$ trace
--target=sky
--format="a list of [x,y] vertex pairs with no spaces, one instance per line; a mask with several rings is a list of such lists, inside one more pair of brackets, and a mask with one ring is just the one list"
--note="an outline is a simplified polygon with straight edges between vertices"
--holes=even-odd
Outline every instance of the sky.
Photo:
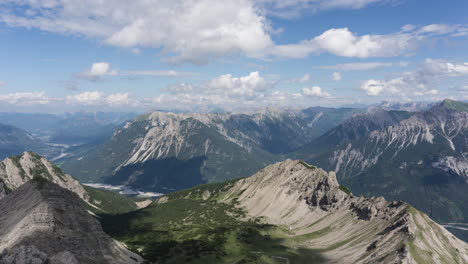
[[233,111],[268,107],[281,108],[303,108],[313,106],[339,107],[347,105],[372,104],[384,101],[406,102],[417,101],[435,101],[445,99],[468,100],[468,0],[458,0],[195,0],[0,0],[0,111],[31,112],[106,111],[145,111],[160,110],[204,112],[213,111]]

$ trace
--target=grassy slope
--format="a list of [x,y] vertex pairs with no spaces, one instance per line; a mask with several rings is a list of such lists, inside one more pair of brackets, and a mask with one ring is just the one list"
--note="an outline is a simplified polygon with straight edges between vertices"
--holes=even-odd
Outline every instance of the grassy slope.
[[262,224],[260,219],[245,219],[245,212],[235,206],[235,201],[228,203],[219,202],[223,195],[223,191],[229,188],[232,181],[225,183],[216,183],[202,185],[186,190],[167,195],[168,201],[159,203],[154,203],[146,208],[125,214],[114,216],[103,216],[101,220],[105,231],[114,237],[126,243],[132,250],[139,251],[143,257],[156,263],[285,263],[285,257],[293,263],[322,263],[323,259],[314,250],[285,247],[286,231],[277,226]]
[[92,210],[95,213],[100,214],[104,213],[113,214],[117,214],[126,213],[137,209],[138,208],[135,203],[132,199],[111,191],[103,190],[87,186],[83,186],[86,191],[89,195],[91,199],[91,203],[102,209],[102,211],[92,207],[88,205],[88,209]]

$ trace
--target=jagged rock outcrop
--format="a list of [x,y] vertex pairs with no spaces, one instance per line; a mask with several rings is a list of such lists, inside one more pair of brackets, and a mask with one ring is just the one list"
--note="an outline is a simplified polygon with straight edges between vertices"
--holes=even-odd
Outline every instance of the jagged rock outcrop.
[[42,177],[61,186],[62,187],[75,193],[83,200],[88,201],[89,198],[83,186],[75,179],[71,176],[65,173],[58,167],[49,162],[48,160],[32,152],[25,152],[20,155],[7,158],[0,163],[0,179],[7,188],[11,190],[15,190],[22,185],[36,177]]
[[61,187],[43,178],[37,178],[24,184],[0,201],[0,264],[13,264],[34,263],[41,264],[108,263],[135,264],[143,261],[139,256],[131,252],[121,243],[114,240],[104,233],[98,220],[90,214],[83,208],[83,204],[77,194]]
[[468,245],[454,236],[423,213],[402,202],[389,202],[381,197],[368,198],[355,196],[337,182],[336,175],[297,160],[288,160],[267,167],[249,178],[239,180],[229,190],[224,200],[235,199],[241,207],[245,208],[250,216],[262,217],[265,222],[283,226],[288,229],[297,242],[296,247],[304,247],[320,250],[332,263],[468,263]]

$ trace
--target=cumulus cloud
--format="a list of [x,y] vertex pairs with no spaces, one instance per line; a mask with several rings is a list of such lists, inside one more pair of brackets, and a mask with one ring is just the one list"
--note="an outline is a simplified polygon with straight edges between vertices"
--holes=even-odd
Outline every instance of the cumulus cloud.
[[312,86],[314,87],[305,87],[302,89],[302,93],[305,95],[310,96],[323,97],[327,98],[332,96],[328,93],[322,90],[321,87],[317,86]]
[[[385,0],[330,0],[326,1],[314,0],[260,0],[256,1],[246,0],[227,1],[207,0],[186,1],[182,0],[134,0],[130,6],[127,1],[121,0],[114,1],[108,0],[99,1],[91,0],[72,1],[64,0],[45,1],[29,0],[6,0],[0,3],[0,21],[11,27],[37,28],[44,31],[81,36],[96,39],[108,45],[126,48],[135,53],[139,53],[141,47],[148,47],[157,49],[164,60],[171,63],[184,63],[205,64],[211,59],[233,54],[240,54],[254,58],[264,58],[270,56],[292,58],[303,58],[311,54],[330,53],[338,56],[363,58],[376,57],[390,57],[404,54],[417,48],[422,41],[432,36],[449,34],[453,36],[467,34],[467,28],[460,25],[438,25],[416,26],[408,25],[398,32],[386,34],[369,34],[359,35],[346,28],[332,28],[319,35],[300,42],[283,45],[276,45],[270,36],[278,31],[272,27],[266,15],[282,12],[296,12],[293,10],[323,10],[337,8],[361,8],[373,3],[386,2]],[[106,65],[96,65],[98,73],[93,75],[91,70],[83,76],[94,79]],[[112,69],[107,73],[112,75]]]
[[314,53],[318,54],[327,52],[338,56],[349,57],[367,58],[374,57],[389,57],[401,55],[417,48],[420,42],[424,37],[420,35],[402,32],[393,33],[385,35],[358,35],[352,32],[347,28],[334,28],[326,31],[320,35],[312,39],[303,41],[297,44],[282,45],[278,45],[272,50],[272,54],[292,58],[302,58]]
[[[268,89],[272,87],[272,84],[266,80],[257,72],[252,72],[248,75],[239,77],[235,77],[230,74],[221,75],[213,79],[200,84],[194,84],[180,83],[169,86],[167,90],[170,95],[180,96],[184,96],[188,97],[193,96],[196,102],[208,101],[212,104],[221,104],[224,102],[239,101],[243,100],[250,101],[262,96]],[[167,94],[160,97],[163,100],[168,98]]]
[[[273,44],[269,34],[270,26],[267,20],[254,5],[252,1],[246,0],[228,1],[206,0],[189,1],[181,0],[134,0],[130,6],[127,1],[105,1],[86,0],[76,1],[59,0],[51,1],[21,0],[8,0],[0,5],[0,20],[8,25],[17,27],[36,28],[46,31],[96,38],[107,44],[132,49],[143,47],[161,48],[163,54],[172,55],[166,59],[172,63],[189,62],[198,64],[205,63],[211,58],[239,52],[252,56]],[[23,8],[15,9],[18,4]]]
[[404,67],[408,65],[408,62],[403,61],[398,63],[375,62],[365,62],[351,63],[341,64],[322,66],[316,68],[321,69],[334,70],[347,71],[357,71],[370,70],[387,67],[395,66],[399,66]]
[[333,72],[331,77],[332,79],[332,80],[336,81],[340,81],[342,78],[341,73],[339,72]]
[[[225,74],[204,82],[195,84],[181,83],[172,85],[167,88],[166,92],[154,98],[152,102],[155,108],[162,109],[172,109],[192,111],[206,111],[223,109],[230,111],[271,106],[276,107],[304,107],[310,104],[312,97],[323,99],[324,98],[332,98],[330,94],[324,91],[319,87],[304,88],[302,91],[280,91],[275,89],[276,82],[268,80],[257,72],[252,72],[247,75],[238,77],[229,74]],[[303,76],[298,79],[309,79]]]
[[74,75],[78,78],[80,78],[95,81],[100,80],[104,77],[109,76],[114,76],[118,75],[118,74],[117,70],[113,69],[110,64],[111,63],[105,62],[97,62],[92,64],[90,68],[83,72]]
[[385,93],[388,94],[400,94],[403,96],[411,96],[434,95],[439,93],[436,83],[440,78],[449,77],[453,77],[468,76],[468,63],[454,63],[441,60],[426,59],[424,63],[415,70],[401,73],[400,76],[393,78],[382,80],[375,80],[373,79],[367,80],[362,83],[360,88],[366,92],[370,96],[377,96]]

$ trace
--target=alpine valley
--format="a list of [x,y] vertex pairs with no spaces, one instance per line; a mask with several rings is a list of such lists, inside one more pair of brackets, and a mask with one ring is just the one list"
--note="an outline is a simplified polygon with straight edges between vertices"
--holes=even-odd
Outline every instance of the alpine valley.
[[[260,111],[236,113],[187,113],[153,112],[133,118],[123,114],[82,114],[68,123],[66,127],[100,127],[88,135],[64,132],[61,136],[57,127],[47,132],[41,129],[41,123],[23,122],[19,119],[5,120],[2,138],[4,160],[0,162],[0,263],[233,263],[461,263],[468,263],[467,225],[468,221],[468,103],[450,100],[434,103],[406,104],[384,103],[363,108],[330,108],[316,107],[300,110],[267,109]],[[158,197],[123,196],[119,193],[90,187],[118,185],[146,192],[163,193]],[[53,144],[75,144],[75,148],[61,148]],[[112,116],[103,122],[101,116]]]

